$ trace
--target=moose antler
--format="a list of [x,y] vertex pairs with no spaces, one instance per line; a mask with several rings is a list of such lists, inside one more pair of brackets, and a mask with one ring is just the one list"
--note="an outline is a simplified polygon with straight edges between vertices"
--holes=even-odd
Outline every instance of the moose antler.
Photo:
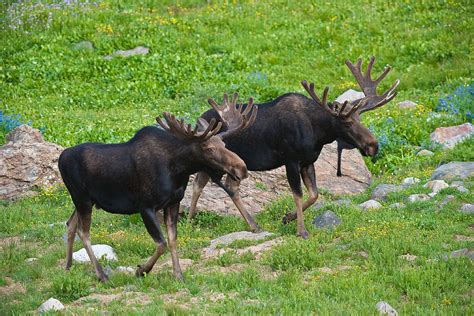
[[219,134],[222,138],[224,138],[243,130],[249,126],[255,121],[258,109],[258,107],[253,104],[253,98],[249,98],[249,101],[245,109],[243,104],[237,104],[238,93],[234,93],[231,101],[229,102],[227,94],[224,94],[224,97],[222,105],[216,104],[218,103],[211,98],[208,99],[208,102],[218,114],[224,123],[226,127],[226,131]]
[[[354,76],[365,95],[363,99],[358,101],[358,112],[361,113],[380,107],[389,102],[398,94],[394,91],[400,82],[398,78],[391,87],[381,95],[377,95],[376,89],[378,85],[386,76],[391,71],[391,67],[386,67],[383,73],[376,79],[372,81],[371,73],[375,60],[375,56],[372,56],[367,67],[365,74],[362,73],[362,59],[359,58],[356,65],[352,64],[348,59],[345,63]],[[363,106],[361,104],[365,99]]]
[[160,117],[156,117],[156,120],[160,126],[167,131],[171,133],[180,138],[188,140],[195,142],[203,142],[207,140],[217,133],[218,133],[222,126],[221,122],[216,123],[215,119],[211,120],[205,131],[201,132],[198,132],[198,125],[192,128],[191,124],[186,124],[183,119],[177,120],[175,116],[167,112],[162,113],[166,122],[162,121]]
[[322,100],[318,97],[314,90],[314,83],[309,84],[305,79],[301,83],[302,85],[312,98],[318,104],[325,110],[332,115],[340,118],[345,119],[349,117],[363,105],[366,103],[364,102],[360,102],[356,105],[351,108],[347,113],[343,113],[348,103],[346,100],[337,110],[335,106],[333,110],[327,103],[329,87],[326,87],[323,92]]

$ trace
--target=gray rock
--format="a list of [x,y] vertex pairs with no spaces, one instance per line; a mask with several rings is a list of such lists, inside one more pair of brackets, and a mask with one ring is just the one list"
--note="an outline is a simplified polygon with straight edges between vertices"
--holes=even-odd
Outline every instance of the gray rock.
[[6,135],[6,144],[0,147],[0,200],[6,199],[11,200],[36,194],[35,189],[39,187],[48,188],[61,182],[57,161],[63,148],[54,144],[44,141],[40,131],[27,125],[21,125]]
[[463,248],[452,252],[449,254],[445,254],[443,257],[443,259],[447,260],[451,258],[458,258],[465,257],[471,259],[469,260],[474,260],[474,249]]
[[[99,259],[105,256],[106,260],[114,261],[118,260],[118,259],[113,249],[113,248],[108,245],[100,244],[96,245],[92,245],[92,249],[97,259]],[[73,253],[73,260],[80,262],[90,262],[90,259],[85,249],[85,248],[80,249],[80,250]]]
[[376,304],[376,309],[378,310],[379,314],[383,315],[398,316],[398,314],[396,310],[386,302],[385,301],[381,301]]
[[474,214],[474,204],[473,204],[465,203],[467,204],[463,204],[461,208],[460,212],[466,214]]
[[145,55],[149,53],[149,48],[141,46],[138,46],[138,47],[128,50],[118,50],[113,53],[113,54],[105,56],[105,59],[109,59],[109,60],[116,56],[127,57],[138,55]]
[[437,193],[442,190],[449,187],[449,185],[443,180],[431,180],[424,185],[425,188],[429,188],[433,191],[431,192]]
[[73,46],[73,49],[76,50],[93,51],[94,49],[94,45],[89,41],[82,41],[77,43],[76,42]]
[[359,207],[363,208],[365,210],[374,209],[378,209],[382,207],[382,206],[378,201],[374,200],[369,200],[363,203],[359,204]]
[[236,232],[225,235],[212,240],[211,239],[210,246],[203,249],[204,258],[208,258],[217,256],[220,252],[219,249],[237,240],[260,240],[274,235],[275,234],[266,231],[258,233],[254,233],[246,231],[239,231],[241,232]]
[[398,105],[401,108],[407,109],[408,108],[415,108],[417,107],[417,103],[414,102],[410,100],[404,100],[406,101],[399,102]]
[[399,256],[399,258],[404,259],[408,261],[415,261],[418,257],[415,255],[410,254],[407,254]]
[[435,170],[432,174],[431,179],[453,180],[457,178],[464,179],[471,177],[474,177],[474,162],[450,162],[450,163],[442,165]]
[[374,190],[371,195],[371,199],[375,200],[382,201],[386,200],[388,195],[391,193],[398,192],[402,190],[404,188],[400,186],[392,184],[379,184]]
[[334,212],[330,211],[327,211],[322,214],[314,219],[312,223],[316,228],[333,228],[341,224],[341,220],[340,219]]
[[459,192],[464,193],[469,193],[469,190],[463,186],[455,186],[455,187]]
[[34,262],[38,260],[38,258],[34,257],[30,257],[32,258],[28,258],[24,261],[27,263],[31,263]]
[[403,178],[402,185],[405,186],[411,186],[420,182],[420,179],[413,177],[408,177],[404,179]]
[[50,298],[42,304],[41,304],[37,310],[40,313],[42,313],[50,311],[58,311],[64,309],[64,305],[58,300],[54,298]]
[[108,265],[106,266],[105,266],[103,270],[107,277],[111,277],[113,273],[113,272],[112,268]]
[[362,92],[351,89],[349,89],[339,96],[337,97],[335,101],[342,104],[343,103],[346,101],[350,102],[358,100],[365,97],[365,94]]
[[424,149],[423,149],[416,154],[419,156],[432,156],[435,154],[432,151]]
[[135,271],[134,268],[125,266],[119,266],[115,269],[117,272],[126,273],[132,273],[132,275]]
[[411,202],[426,201],[430,199],[430,196],[426,194],[413,194],[408,197],[408,201]]
[[440,201],[439,208],[441,208],[450,202],[455,200],[455,196],[451,195],[446,196],[441,202]]
[[450,185],[452,187],[460,186],[464,186],[464,182],[462,181],[452,181]]
[[458,143],[468,138],[474,134],[474,126],[470,123],[465,123],[457,126],[445,127],[440,127],[435,130],[430,136],[431,140],[440,144],[445,148],[452,148]]

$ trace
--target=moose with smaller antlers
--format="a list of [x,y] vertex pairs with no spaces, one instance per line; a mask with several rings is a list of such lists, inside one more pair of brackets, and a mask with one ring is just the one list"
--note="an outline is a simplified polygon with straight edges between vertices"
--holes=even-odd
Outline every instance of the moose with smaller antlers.
[[107,277],[92,250],[89,235],[93,205],[111,213],[131,215],[129,214],[140,213],[146,228],[156,244],[156,250],[144,265],[139,266],[135,273],[140,276],[151,271],[158,258],[164,253],[167,245],[156,215],[156,210],[163,209],[166,223],[173,267],[173,273],[179,280],[183,278],[177,255],[177,224],[180,200],[182,200],[190,175],[203,170],[222,186],[219,180],[224,172],[236,182],[247,178],[247,170],[244,162],[236,154],[225,148],[224,139],[235,136],[253,123],[256,117],[257,110],[251,98],[246,109],[226,108],[221,109],[225,114],[221,119],[229,128],[221,131],[222,122],[215,120],[207,121],[200,119],[194,128],[168,113],[164,113],[164,121],[158,117],[157,122],[163,129],[150,126],[139,130],[132,139],[125,143],[115,144],[86,143],[64,150],[60,156],[58,164],[61,175],[74,203],[75,209],[67,222],[68,230],[66,264],[67,271],[71,267],[74,236],[77,231],[94,266],[97,277],[102,281],[106,281]]
[[[382,96],[376,93],[377,86],[389,72],[389,67],[375,80],[371,80],[371,71],[375,60],[373,56],[364,75],[361,69],[362,62],[360,58],[355,66],[347,60],[346,63],[364,92],[365,97],[350,103],[346,101],[342,104],[335,102],[328,104],[328,86],[320,99],[314,91],[314,84],[303,81],[302,85],[312,98],[296,93],[290,93],[283,95],[272,101],[258,105],[259,109],[254,124],[241,133],[225,140],[226,148],[236,153],[246,164],[249,171],[262,171],[274,169],[283,165],[286,167],[286,173],[296,206],[296,212],[286,214],[283,219],[284,224],[297,218],[297,235],[307,239],[308,233],[304,224],[303,212],[317,200],[318,196],[314,163],[318,158],[323,146],[336,140],[341,140],[359,150],[365,156],[375,156],[378,151],[378,144],[376,139],[367,128],[360,123],[359,111],[377,108],[391,101],[397,95],[394,91],[399,83],[398,79]],[[240,181],[227,176],[225,185],[230,192],[230,196],[251,229],[255,231],[259,229],[241,201],[239,193]],[[204,172],[199,172],[193,182],[193,194],[189,211],[189,218],[193,217],[196,211],[197,201],[210,176]],[[200,116],[207,121],[220,120],[221,113],[214,103],[213,108]],[[310,197],[303,202],[301,178],[308,191]],[[227,107],[228,102],[225,98],[223,106]],[[228,127],[223,123],[223,130]],[[235,107],[233,102],[230,107]],[[211,105],[215,102],[210,100]]]

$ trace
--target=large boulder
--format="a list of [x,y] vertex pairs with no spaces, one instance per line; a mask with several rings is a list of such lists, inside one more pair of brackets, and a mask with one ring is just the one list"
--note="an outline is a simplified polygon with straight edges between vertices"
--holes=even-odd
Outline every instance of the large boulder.
[[47,187],[61,181],[60,175],[57,164],[59,156],[63,148],[53,143],[45,142],[39,130],[33,128],[27,125],[21,125],[9,133],[6,137],[6,144],[0,147],[0,199],[14,199],[33,194],[33,189],[40,187]]
[[463,179],[474,177],[474,162],[449,162],[451,163],[444,164],[440,166],[432,173],[431,178],[433,180],[437,179],[448,180],[453,180],[458,178]]
[[445,148],[453,148],[455,145],[463,140],[468,138],[474,135],[474,126],[470,123],[465,123],[460,125],[447,127],[440,127],[435,130],[430,136],[431,140],[440,144]]
[[[326,190],[336,195],[347,194],[356,194],[365,191],[371,182],[371,173],[367,168],[361,155],[357,149],[349,150],[344,150],[342,157],[342,177],[336,177],[337,159],[337,148],[336,141],[324,147],[315,165],[317,182],[318,188]],[[291,194],[285,172],[285,167],[281,167],[274,170],[261,172],[249,172],[249,177],[241,182],[240,189],[240,194],[243,202],[249,212],[254,214],[262,211],[267,204],[284,194]],[[214,211],[221,214],[226,214],[239,215],[240,213],[226,193],[216,185],[209,183],[204,189],[198,203],[198,209],[202,209]],[[190,204],[192,193],[192,181],[189,182],[182,204],[187,208]]]

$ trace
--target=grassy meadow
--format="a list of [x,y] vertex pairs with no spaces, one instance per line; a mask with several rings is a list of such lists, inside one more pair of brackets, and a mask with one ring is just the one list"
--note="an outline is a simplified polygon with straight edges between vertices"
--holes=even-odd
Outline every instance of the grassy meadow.
[[[364,114],[362,120],[380,140],[381,151],[377,157],[365,160],[374,177],[374,183],[366,193],[352,197],[350,206],[334,204],[336,197],[323,193],[328,207],[308,210],[305,214],[310,240],[297,240],[295,224],[281,225],[281,217],[294,206],[290,196],[275,201],[256,217],[259,225],[283,238],[283,242],[257,260],[251,255],[238,256],[233,251],[213,260],[202,260],[201,251],[215,237],[248,228],[240,217],[225,217],[201,211],[191,223],[179,221],[179,258],[193,260],[193,266],[185,272],[185,282],[175,281],[169,268],[157,269],[143,278],[115,272],[107,284],[98,283],[91,265],[74,264],[70,272],[64,271],[65,244],[61,237],[73,206],[65,188],[46,188],[33,197],[13,202],[0,201],[0,315],[27,314],[53,295],[67,306],[65,314],[203,314],[376,314],[375,304],[384,299],[402,314],[418,315],[433,314],[473,314],[473,262],[466,258],[443,260],[443,254],[462,248],[473,248],[473,216],[459,213],[460,204],[474,201],[472,178],[464,182],[470,194],[449,187],[428,201],[414,203],[400,210],[387,206],[406,199],[411,193],[430,192],[422,186],[437,166],[450,161],[474,161],[474,138],[470,139],[447,151],[429,141],[429,134],[437,127],[471,122],[474,111],[473,92],[473,59],[474,7],[470,1],[196,1],[143,1],[121,0],[85,1],[4,1],[0,4],[0,144],[9,131],[23,122],[41,130],[46,140],[68,147],[88,141],[117,142],[128,140],[139,128],[155,123],[155,117],[167,110],[193,121],[208,108],[207,97],[221,100],[223,93],[239,92],[242,100],[254,96],[256,103],[268,101],[286,92],[303,92],[300,80],[314,81],[319,92],[328,84],[332,100],[349,88],[359,88],[343,61],[377,56],[374,73],[380,73],[387,64],[394,68],[381,85],[380,91],[400,79],[397,99],[380,109]],[[135,267],[152,254],[154,245],[139,216],[124,217],[95,210],[91,232],[92,244],[107,243],[114,248],[120,260],[103,265]],[[408,175],[420,178],[422,183],[391,195],[380,210],[362,212],[356,205],[367,200],[371,191],[378,183],[398,183]],[[329,208],[340,216],[343,223],[333,230],[313,229],[311,220]],[[113,52],[139,46],[149,47],[148,55],[104,59]],[[130,293],[106,304],[96,297],[125,292]],[[400,109],[396,103],[408,99],[419,104],[415,109]],[[434,151],[434,156],[416,156],[420,148]],[[91,41],[93,49],[76,47],[82,41]],[[440,209],[439,204],[449,194],[455,198]],[[413,262],[399,256],[408,254],[418,256]],[[37,261],[25,263],[25,259],[37,256]],[[324,266],[332,269],[331,273],[320,272]],[[76,242],[75,249],[83,248],[81,242]],[[233,248],[248,246],[238,242]]]

